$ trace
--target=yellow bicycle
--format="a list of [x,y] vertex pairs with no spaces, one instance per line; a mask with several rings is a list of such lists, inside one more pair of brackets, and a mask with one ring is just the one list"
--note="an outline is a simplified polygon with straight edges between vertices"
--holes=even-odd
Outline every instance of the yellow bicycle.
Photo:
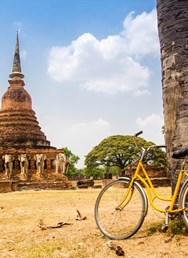
[[[97,226],[104,235],[111,239],[126,239],[134,235],[141,227],[147,214],[148,208],[148,199],[151,206],[158,211],[165,214],[165,219],[164,228],[168,226],[169,217],[179,213],[183,215],[183,219],[187,228],[188,228],[188,178],[181,185],[183,177],[188,177],[188,172],[184,169],[184,162],[179,174],[173,195],[169,198],[158,195],[158,194],[143,164],[144,155],[152,148],[160,148],[166,146],[160,146],[154,145],[146,149],[142,148],[142,154],[139,160],[135,171],[131,177],[121,177],[116,180],[111,182],[104,187],[99,194],[95,204],[95,209],[94,213]],[[173,158],[182,158],[188,155],[188,148],[185,148],[175,152],[174,151]],[[154,201],[154,200],[158,199],[169,203],[169,205],[166,209],[158,208]],[[136,136],[141,135],[142,131],[134,135]],[[145,187],[145,191],[143,188],[139,182]]]

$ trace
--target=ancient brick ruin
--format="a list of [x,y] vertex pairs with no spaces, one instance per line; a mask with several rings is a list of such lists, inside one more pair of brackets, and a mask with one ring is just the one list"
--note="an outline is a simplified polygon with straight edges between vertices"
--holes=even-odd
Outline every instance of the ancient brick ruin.
[[[32,109],[32,101],[30,95],[24,88],[25,83],[23,79],[24,77],[21,70],[18,33],[17,32],[16,44],[14,56],[12,72],[9,76],[9,87],[2,97],[2,100],[0,114],[0,177],[1,181],[14,181],[19,182],[23,181],[32,182],[36,181],[41,183],[52,182],[61,182],[62,188],[66,188],[69,184],[67,178],[61,173],[55,173],[55,167],[54,163],[57,155],[60,152],[56,148],[51,146],[45,135],[42,131],[36,118],[35,113]],[[21,172],[21,167],[24,162],[21,164],[20,160],[21,154],[27,155],[28,163],[28,170],[25,174]],[[37,168],[36,155],[38,154],[42,154],[44,163],[42,172],[37,173]],[[12,170],[11,175],[8,171],[6,174],[6,163],[5,159],[9,158],[12,158]],[[7,171],[9,169],[7,164]]]

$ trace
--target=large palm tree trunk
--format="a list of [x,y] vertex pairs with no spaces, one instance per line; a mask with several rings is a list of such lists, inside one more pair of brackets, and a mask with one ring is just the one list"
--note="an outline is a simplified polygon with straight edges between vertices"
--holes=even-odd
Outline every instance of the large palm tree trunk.
[[171,168],[172,189],[174,189],[174,185],[176,181],[176,173],[177,161],[172,160],[171,156],[174,149],[177,149],[188,145],[188,0],[157,0],[158,30],[161,49],[162,82],[163,98],[164,119],[165,139],[167,147],[167,153]]

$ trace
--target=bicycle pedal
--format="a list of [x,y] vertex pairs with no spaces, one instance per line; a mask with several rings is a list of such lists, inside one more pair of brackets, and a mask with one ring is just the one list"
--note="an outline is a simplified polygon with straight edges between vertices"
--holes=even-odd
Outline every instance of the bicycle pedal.
[[161,229],[159,231],[163,233],[165,233],[168,229],[168,225],[167,224],[163,224],[161,227]]

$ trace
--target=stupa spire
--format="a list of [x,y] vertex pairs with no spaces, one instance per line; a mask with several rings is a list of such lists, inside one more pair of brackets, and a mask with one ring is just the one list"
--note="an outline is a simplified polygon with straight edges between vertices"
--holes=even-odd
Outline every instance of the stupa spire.
[[29,149],[51,149],[50,143],[47,139],[45,135],[42,131],[36,116],[34,111],[32,109],[32,101],[31,97],[28,92],[24,88],[24,83],[23,78],[24,76],[21,71],[20,59],[19,50],[19,44],[18,33],[17,31],[16,44],[13,63],[12,72],[9,76],[9,85],[6,92],[3,94],[2,99],[0,114],[0,155],[2,148],[6,150],[11,149],[15,149],[22,150],[26,148]]
[[22,74],[21,67],[20,57],[19,48],[19,43],[18,30],[17,32],[16,39],[16,43],[14,57],[12,69],[12,73],[8,76],[13,80],[20,80],[24,78],[24,75]]

